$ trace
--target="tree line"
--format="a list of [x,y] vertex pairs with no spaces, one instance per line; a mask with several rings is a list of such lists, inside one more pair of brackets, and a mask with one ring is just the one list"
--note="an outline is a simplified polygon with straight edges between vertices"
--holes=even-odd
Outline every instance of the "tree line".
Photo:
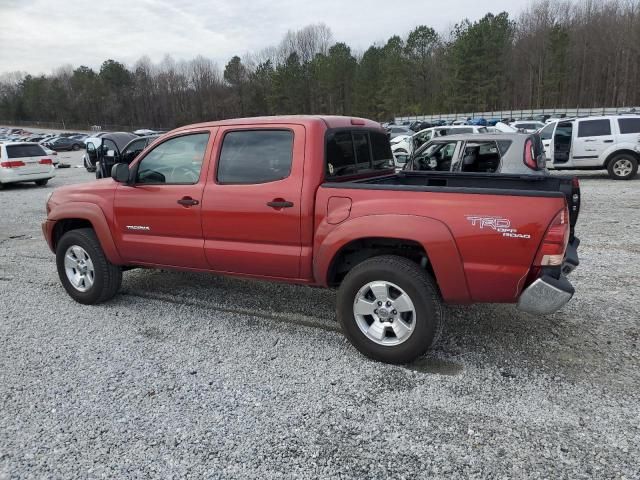
[[488,14],[474,22],[465,19],[445,33],[421,24],[404,36],[394,35],[383,44],[374,44],[361,53],[340,42],[334,42],[330,29],[321,23],[287,33],[278,45],[243,56],[235,56],[222,68],[208,58],[198,57],[189,61],[176,61],[168,56],[157,65],[145,56],[130,67],[114,60],[106,60],[97,71],[88,67],[62,67],[49,75],[36,76],[14,71],[0,76],[0,121],[61,121],[73,126],[104,125],[169,128],[193,122],[244,116],[311,113],[355,115],[384,121],[399,115],[538,108],[570,108],[640,106],[640,0],[589,0],[579,1],[535,0],[515,19],[506,13]]

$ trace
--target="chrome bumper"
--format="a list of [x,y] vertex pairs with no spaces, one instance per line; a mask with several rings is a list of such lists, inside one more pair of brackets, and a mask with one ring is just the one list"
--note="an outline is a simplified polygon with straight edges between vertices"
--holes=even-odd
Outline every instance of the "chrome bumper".
[[554,313],[568,303],[574,294],[575,290],[569,281],[563,275],[558,279],[552,277],[548,275],[544,275],[537,279],[528,287],[524,290],[519,299],[517,304],[517,308],[528,313],[539,315],[544,315]]

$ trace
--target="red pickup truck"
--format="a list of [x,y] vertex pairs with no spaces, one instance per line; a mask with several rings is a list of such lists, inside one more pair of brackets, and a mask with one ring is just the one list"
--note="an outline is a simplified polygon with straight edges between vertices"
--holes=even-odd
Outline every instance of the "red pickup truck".
[[535,314],[552,313],[569,301],[575,291],[564,275],[578,265],[577,240],[572,233],[579,207],[579,185],[572,178],[556,176],[520,176],[439,172],[395,172],[388,137],[379,124],[365,119],[344,117],[293,116],[230,120],[186,126],[167,133],[154,142],[129,165],[115,164],[111,178],[59,188],[48,198],[43,233],[56,258],[59,277],[68,294],[80,303],[95,304],[112,298],[120,287],[123,270],[133,267],[150,267],[212,272],[338,289],[337,316],[347,337],[362,353],[383,362],[405,363],[422,354],[437,340],[443,322],[443,304],[494,302],[517,303],[520,309]]

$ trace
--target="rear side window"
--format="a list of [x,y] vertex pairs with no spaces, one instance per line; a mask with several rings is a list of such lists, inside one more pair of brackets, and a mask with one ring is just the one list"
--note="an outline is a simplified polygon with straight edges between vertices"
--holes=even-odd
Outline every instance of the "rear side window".
[[386,170],[393,168],[394,162],[388,137],[384,133],[364,130],[355,130],[353,131],[338,131],[329,134],[326,147],[326,174],[327,178],[333,178]]
[[579,122],[578,133],[578,137],[582,137],[605,136],[611,134],[611,127],[609,119],[603,119],[601,120],[584,120]]
[[501,156],[504,156],[510,147],[512,143],[510,140],[499,140],[498,142],[497,140],[498,149]]
[[293,132],[289,130],[246,130],[228,132],[224,138],[218,162],[217,181],[222,184],[258,184],[271,182],[287,178],[290,174],[292,162],[293,140]]
[[640,133],[640,118],[622,118],[618,120],[621,135],[622,134]]
[[7,155],[9,159],[14,158],[19,158],[41,156],[45,156],[46,154],[44,150],[38,145],[8,145],[6,147]]

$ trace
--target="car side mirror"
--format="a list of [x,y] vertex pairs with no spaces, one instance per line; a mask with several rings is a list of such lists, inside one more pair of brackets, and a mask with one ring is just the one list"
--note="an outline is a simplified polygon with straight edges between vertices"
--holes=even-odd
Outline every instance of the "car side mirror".
[[113,166],[111,172],[112,180],[113,178],[116,182],[123,183],[129,183],[130,173],[129,167],[127,164],[119,163]]

